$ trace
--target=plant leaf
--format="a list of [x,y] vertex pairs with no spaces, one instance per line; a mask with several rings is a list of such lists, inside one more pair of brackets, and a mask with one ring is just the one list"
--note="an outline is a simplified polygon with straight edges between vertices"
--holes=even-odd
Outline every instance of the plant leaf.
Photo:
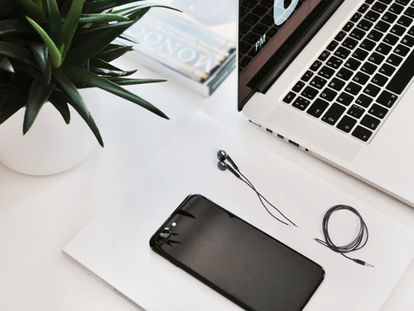
[[85,39],[79,42],[69,50],[68,54],[66,59],[68,63],[76,65],[80,65],[97,55],[101,51],[111,42],[117,37],[124,31],[134,23],[134,21],[130,21],[128,22],[119,22],[115,24],[111,24],[106,26],[112,26],[104,30],[100,29],[92,33],[89,39]]
[[56,0],[44,0],[46,5],[49,21],[50,27],[50,31],[52,39],[58,42],[60,35],[61,23],[61,19],[59,11]]
[[22,22],[16,19],[3,19],[5,20],[0,20],[0,36],[8,34],[17,33],[26,33],[30,32],[28,30]]
[[138,70],[133,70],[125,71],[118,68],[98,58],[95,58],[90,61],[90,66],[89,71],[102,75],[118,77],[123,76],[128,76],[136,72]]
[[140,6],[133,10],[132,10],[125,15],[130,19],[138,20],[144,16],[151,8],[156,8],[154,7],[161,8],[165,8],[180,12],[182,12],[181,11],[172,7],[164,5],[160,5],[154,4],[148,3],[150,4],[145,4]]
[[71,79],[75,81],[84,83],[90,86],[94,86],[100,88],[116,95],[123,98],[133,102],[148,110],[165,119],[169,119],[163,112],[145,100],[126,90],[109,80],[92,73],[80,68],[72,66],[65,66],[64,70]]
[[24,118],[23,129],[23,134],[26,134],[33,124],[41,108],[53,90],[53,86],[46,84],[43,79],[34,79],[31,86],[28,97],[26,107]]
[[33,65],[34,66],[35,65],[32,60],[32,56],[30,52],[26,49],[14,44],[2,41],[0,41],[0,55],[6,56],[7,57],[16,59],[27,64]]
[[62,62],[62,58],[61,54],[56,46],[54,42],[44,30],[42,27],[29,17],[25,16],[28,21],[44,41],[48,48],[49,53],[51,60],[52,65],[54,68],[58,68],[61,66]]
[[49,60],[48,49],[46,45],[44,44],[32,43],[34,44],[29,44],[34,55],[41,72],[44,77],[46,84],[49,84],[51,79],[51,68]]
[[78,25],[80,16],[81,15],[84,3],[84,0],[72,0],[72,4],[67,15],[63,24],[61,34],[62,36],[60,41],[63,46],[63,50],[62,57],[64,59],[71,45],[72,39],[74,35]]
[[106,13],[102,13],[98,14],[82,14],[79,21],[80,24],[91,23],[107,23],[115,21],[126,21],[130,20],[126,17],[116,14]]
[[27,86],[27,82],[25,78],[18,74],[17,74],[9,86],[7,92],[3,96],[0,102],[0,125],[3,123],[11,116],[24,106],[26,102],[27,94],[25,90]]
[[63,118],[66,124],[69,124],[70,122],[71,117],[69,108],[67,102],[63,97],[63,94],[60,92],[54,92],[50,95],[49,100],[53,105],[59,112]]
[[88,13],[92,13],[101,12],[105,10],[125,4],[129,3],[143,1],[141,0],[93,0],[85,3],[85,12]]
[[88,125],[94,134],[99,143],[102,147],[104,146],[102,138],[98,128],[97,127],[94,120],[91,115],[77,89],[70,79],[68,78],[63,70],[59,68],[54,71],[54,76],[64,91],[68,96],[68,101],[70,105],[74,108],[85,121]]
[[44,17],[40,8],[36,6],[34,2],[31,0],[17,0],[19,3],[21,5],[28,15],[35,19],[39,21],[43,21],[44,19]]
[[13,66],[10,61],[7,57],[1,57],[0,60],[0,70],[2,70],[10,73],[14,73],[14,69]]
[[129,51],[130,51],[134,50],[132,46],[128,46],[116,45],[116,46],[110,49],[107,49],[101,52],[97,57],[107,62],[110,62],[120,57]]
[[143,84],[154,83],[165,82],[168,80],[162,79],[138,79],[130,78],[112,77],[107,78],[107,79],[117,84],[118,85],[130,85]]

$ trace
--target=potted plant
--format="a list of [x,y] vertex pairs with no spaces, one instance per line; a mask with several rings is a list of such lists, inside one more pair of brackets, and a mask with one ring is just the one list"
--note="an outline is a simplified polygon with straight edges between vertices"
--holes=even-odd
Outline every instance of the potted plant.
[[[132,49],[132,47],[113,43],[115,39],[136,22],[154,5],[137,0],[0,0],[0,131],[3,123],[19,111],[24,114],[21,135],[27,134],[32,127],[43,106],[49,106],[59,113],[67,125],[71,122],[71,110],[76,112],[87,125],[101,146],[105,146],[100,132],[79,91],[84,88],[96,87],[126,99],[164,118],[168,119],[164,113],[145,100],[123,88],[121,86],[165,81],[157,79],[136,79],[128,77],[137,70],[124,71],[110,63]],[[5,161],[1,156],[1,150],[12,149],[9,143],[16,140],[2,141],[0,136],[0,161]],[[133,5],[119,8],[120,5],[133,3]],[[24,150],[31,153],[36,146],[31,146],[32,150]],[[64,168],[52,171],[60,171],[68,168]],[[21,151],[21,146],[14,151]]]

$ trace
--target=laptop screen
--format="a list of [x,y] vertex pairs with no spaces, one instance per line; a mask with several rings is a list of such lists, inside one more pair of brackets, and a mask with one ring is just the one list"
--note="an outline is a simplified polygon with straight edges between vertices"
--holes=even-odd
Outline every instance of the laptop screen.
[[311,14],[314,9],[320,4],[327,0],[239,0],[239,78],[238,99],[239,109],[256,90],[254,83],[252,83],[259,72],[275,53],[283,50],[288,39],[294,35],[298,35],[295,31]]

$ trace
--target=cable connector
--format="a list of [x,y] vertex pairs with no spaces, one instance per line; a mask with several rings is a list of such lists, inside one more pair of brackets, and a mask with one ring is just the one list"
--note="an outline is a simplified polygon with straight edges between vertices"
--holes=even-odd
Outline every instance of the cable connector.
[[355,262],[361,265],[366,266],[373,268],[375,268],[375,265],[371,264],[359,259],[351,259]]

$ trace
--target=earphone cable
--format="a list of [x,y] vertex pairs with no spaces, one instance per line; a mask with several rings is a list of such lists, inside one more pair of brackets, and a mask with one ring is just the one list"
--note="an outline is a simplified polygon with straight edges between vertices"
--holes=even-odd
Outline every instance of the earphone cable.
[[[362,249],[366,245],[368,241],[369,235],[368,228],[363,218],[358,211],[354,208],[350,206],[344,205],[337,205],[332,207],[328,210],[324,216],[322,226],[323,235],[325,240],[322,240],[318,238],[314,238],[314,240],[335,252],[339,253],[346,258],[355,262],[359,264],[374,267],[374,266],[360,259],[354,258],[347,255],[348,253]],[[336,212],[341,210],[345,210],[350,212],[354,214],[359,218],[360,224],[359,230],[354,240],[349,243],[345,245],[339,246],[334,243],[331,238],[329,232],[329,225],[330,217]]]
[[240,170],[236,170],[242,178],[239,178],[248,185],[257,195],[262,204],[265,208],[269,214],[281,222],[286,225],[289,225],[286,222],[281,220],[271,213],[269,209],[267,207],[262,200],[262,199],[267,203],[275,210],[286,220],[291,224],[296,227],[298,226],[285,215],[274,205],[256,189],[252,183],[245,175],[240,172]]

